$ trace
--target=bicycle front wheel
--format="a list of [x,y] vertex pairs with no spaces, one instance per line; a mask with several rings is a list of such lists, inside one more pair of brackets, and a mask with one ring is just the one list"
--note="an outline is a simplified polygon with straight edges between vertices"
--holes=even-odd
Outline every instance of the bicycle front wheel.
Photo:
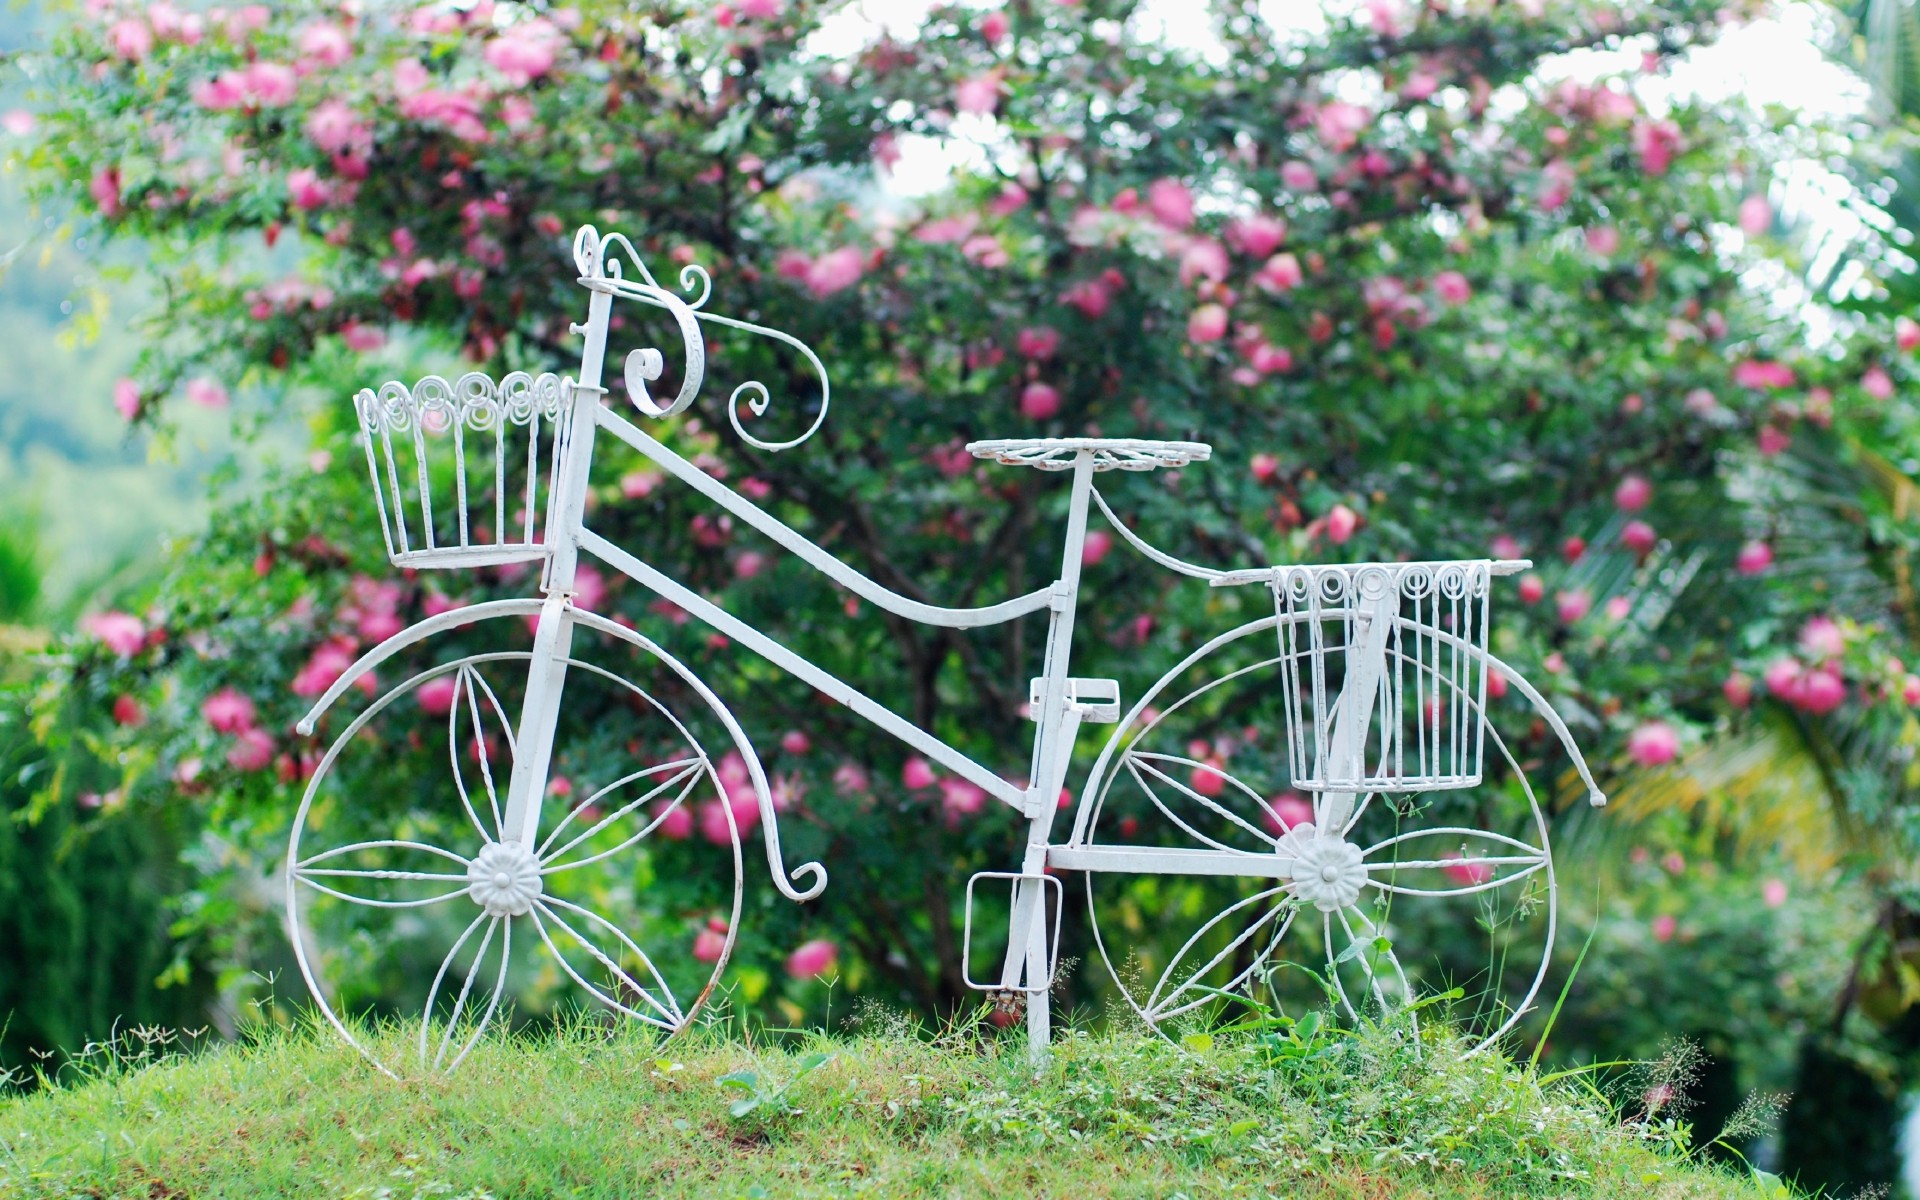
[[504,820],[515,752],[514,722],[533,656],[527,651],[474,652],[431,665],[386,691],[340,728],[309,780],[291,835],[286,902],[297,959],[318,1007],[342,1035],[388,1073],[452,1070],[472,1052],[489,1028],[560,1017],[571,1008],[597,1006],[626,1015],[669,1038],[690,1026],[718,983],[735,940],[743,894],[742,831],[758,820],[757,796],[745,765],[752,751],[714,699],[675,661],[639,638],[617,672],[577,641],[538,830],[531,842],[511,837]]

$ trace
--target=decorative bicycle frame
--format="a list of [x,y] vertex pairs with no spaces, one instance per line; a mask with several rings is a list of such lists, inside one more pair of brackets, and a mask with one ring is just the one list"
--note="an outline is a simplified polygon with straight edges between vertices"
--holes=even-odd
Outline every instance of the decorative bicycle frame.
[[[677,394],[663,403],[647,390],[665,375],[662,351],[636,348],[623,361],[628,398],[646,417],[667,417],[692,405],[705,383],[707,326],[774,339],[802,357],[819,379],[818,413],[795,439],[761,440],[741,419],[768,411],[770,390],[756,381],[735,387],[727,404],[733,434],[757,449],[780,452],[804,443],[827,418],[831,386],[818,356],[792,336],[707,310],[712,281],[698,265],[680,271],[681,294],[658,284],[626,237],[586,227],[575,236],[572,256],[589,299],[577,378],[475,375],[361,392],[355,403],[390,559],[409,569],[541,563],[540,597],[478,604],[422,620],[366,653],[320,697],[299,727],[310,735],[329,708],[396,653],[453,628],[502,617],[538,618],[530,653],[476,655],[429,669],[386,694],[342,730],[323,757],[295,818],[286,884],[292,938],[303,974],[327,1017],[357,1046],[324,986],[301,906],[318,895],[385,911],[471,902],[480,910],[439,966],[421,1023],[418,1053],[430,1066],[457,1066],[495,1014],[508,978],[514,928],[529,925],[569,978],[610,1005],[672,1033],[686,1026],[720,974],[739,924],[739,834],[729,809],[735,868],[733,913],[707,988],[689,1000],[673,995],[653,957],[603,915],[550,891],[560,872],[637,844],[661,821],[582,861],[566,860],[612,822],[680,789],[668,807],[718,779],[716,758],[644,688],[573,656],[576,629],[616,638],[655,659],[715,714],[741,758],[756,801],[773,884],[792,901],[813,899],[829,882],[818,861],[787,870],[768,773],[722,699],[651,639],[576,604],[580,555],[595,558],[818,690],[1021,815],[1027,835],[1019,863],[968,882],[964,972],[971,987],[1024,996],[1031,1047],[1040,1055],[1048,1044],[1063,872],[1155,874],[1245,877],[1265,888],[1203,924],[1145,996],[1102,950],[1128,1002],[1155,1026],[1196,1008],[1217,994],[1203,979],[1230,962],[1243,986],[1301,911],[1318,910],[1330,956],[1337,929],[1350,941],[1380,934],[1358,903],[1361,894],[1442,894],[1399,884],[1397,872],[1443,869],[1467,882],[1445,894],[1470,894],[1543,874],[1552,936],[1552,864],[1536,802],[1537,842],[1455,825],[1395,836],[1368,847],[1346,839],[1374,793],[1471,788],[1481,780],[1489,677],[1509,681],[1558,735],[1595,804],[1604,802],[1566,728],[1537,691],[1486,651],[1490,584],[1527,564],[1479,560],[1220,571],[1184,562],[1150,546],[1118,519],[1094,485],[1096,474],[1186,466],[1211,456],[1204,443],[1082,438],[972,442],[975,457],[1067,475],[1069,498],[1058,576],[1042,587],[991,606],[951,608],[915,601],[862,574],[644,431],[606,403],[603,370],[616,298],[665,310],[680,331],[685,367]],[[910,622],[971,629],[1046,613],[1046,648],[1030,693],[1035,730],[1028,776],[1017,783],[911,722],[596,532],[585,514],[595,444],[611,436],[863,600]],[[316,796],[357,733],[401,694],[452,679],[450,740],[504,709],[479,668],[525,661],[525,694],[507,735],[513,759],[502,805],[485,746],[476,747],[482,784],[470,789],[455,748],[454,779],[468,824],[461,849],[392,835],[303,854],[303,839],[316,839]],[[1160,566],[1216,587],[1259,585],[1272,591],[1276,609],[1195,649],[1124,712],[1117,682],[1072,676],[1070,661],[1090,509],[1096,507],[1125,542]],[[687,737],[689,753],[623,777],[652,789],[592,826],[593,804],[579,803],[541,840],[556,728],[570,678],[590,672],[627,689]],[[1168,713],[1259,668],[1279,670],[1293,788],[1312,794],[1313,821],[1278,819],[1271,800],[1199,759],[1144,748]],[[1124,845],[1103,838],[1100,814],[1116,778],[1133,780],[1194,846]],[[1007,949],[986,979],[974,980],[974,888],[997,881],[1010,889]],[[1078,795],[1068,838],[1056,841],[1055,823],[1081,725],[1118,722]],[[1272,636],[1277,654],[1177,697],[1174,681],[1227,646]],[[1397,858],[1400,847],[1430,837],[1484,841],[1481,851]],[[1252,924],[1185,976],[1180,963],[1240,919]],[[1384,984],[1370,965],[1366,984],[1377,1001],[1411,988],[1391,955]],[[475,985],[497,935],[500,966],[483,1013]],[[436,998],[451,994],[462,953],[472,956],[450,1014],[436,1023]],[[421,893],[399,900],[368,896],[375,884],[420,884]],[[1546,957],[1524,998],[1482,1044],[1501,1036],[1531,1003]],[[1177,773],[1215,771],[1232,795],[1213,784],[1181,783]],[[446,503],[443,471],[429,460],[452,453],[452,503]]]

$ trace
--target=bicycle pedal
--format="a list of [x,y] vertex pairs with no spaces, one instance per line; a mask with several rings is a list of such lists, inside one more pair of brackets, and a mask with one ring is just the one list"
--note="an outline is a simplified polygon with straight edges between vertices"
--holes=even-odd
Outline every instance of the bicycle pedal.
[[[1080,707],[1083,723],[1115,723],[1121,716],[1119,684],[1115,679],[1069,678],[1065,681],[1067,703]],[[1030,680],[1028,719],[1035,719],[1042,705],[1045,681],[1042,677]]]

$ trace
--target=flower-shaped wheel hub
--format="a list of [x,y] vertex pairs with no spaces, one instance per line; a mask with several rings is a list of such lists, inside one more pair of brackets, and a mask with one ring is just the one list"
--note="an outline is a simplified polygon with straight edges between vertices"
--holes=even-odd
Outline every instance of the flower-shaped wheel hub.
[[1321,836],[1311,824],[1301,824],[1290,831],[1277,843],[1278,852],[1294,859],[1293,875],[1289,890],[1300,899],[1312,903],[1322,912],[1332,912],[1353,905],[1367,882],[1368,874],[1361,848],[1336,834]]
[[544,891],[538,861],[529,847],[517,842],[490,842],[470,861],[467,872],[469,896],[490,915],[496,917],[520,916],[528,912]]

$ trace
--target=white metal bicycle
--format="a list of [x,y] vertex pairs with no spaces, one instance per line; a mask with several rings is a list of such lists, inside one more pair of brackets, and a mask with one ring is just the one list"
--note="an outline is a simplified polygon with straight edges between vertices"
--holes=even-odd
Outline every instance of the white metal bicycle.
[[[1096,474],[1181,467],[1210,457],[1199,442],[1080,438],[973,442],[975,457],[1067,475],[1071,494],[1056,580],[989,607],[944,608],[912,600],[863,575],[635,425],[606,403],[603,368],[616,298],[664,310],[678,326],[686,363],[677,395],[662,403],[647,390],[664,376],[665,355],[650,347],[625,356],[628,398],[651,418],[683,412],[702,390],[709,327],[771,338],[800,355],[820,379],[819,409],[800,437],[768,442],[746,428],[741,409],[764,414],[771,393],[756,381],[733,389],[727,411],[735,436],[764,451],[801,444],[826,420],[830,383],[816,354],[791,336],[706,310],[712,283],[696,265],[680,272],[681,293],[657,284],[626,237],[582,227],[572,250],[588,306],[579,376],[436,377],[360,393],[355,403],[390,560],[399,568],[540,568],[540,596],[475,604],[430,616],[369,650],[320,696],[299,727],[306,734],[382,664],[430,638],[506,619],[533,623],[531,649],[460,654],[392,686],[341,726],[320,759],[295,816],[285,881],[289,923],[301,971],[327,1019],[388,1072],[402,1065],[347,1027],[357,1001],[341,987],[395,940],[419,943],[410,1056],[429,1069],[458,1066],[521,983],[580,991],[669,1035],[687,1027],[720,978],[740,925],[743,826],[759,825],[774,885],[791,900],[808,901],[828,884],[818,861],[787,871],[779,834],[780,800],[747,733],[715,692],[649,636],[579,604],[579,556],[595,558],[866,719],[1025,818],[1021,861],[968,882],[964,969],[969,986],[1023,997],[1034,1052],[1048,1044],[1065,871],[1084,874],[1097,946],[1126,1002],[1156,1028],[1261,981],[1291,930],[1319,944],[1328,982],[1348,1009],[1409,999],[1421,984],[1390,937],[1400,897],[1475,905],[1462,919],[1494,926],[1485,897],[1505,892],[1518,912],[1544,915],[1544,945],[1524,993],[1482,1020],[1483,1046],[1513,1027],[1542,985],[1556,916],[1547,820],[1523,766],[1489,719],[1489,689],[1514,688],[1561,744],[1594,803],[1604,802],[1567,729],[1541,695],[1487,652],[1491,581],[1526,564],[1477,560],[1216,570],[1176,560],[1137,537],[1094,486]],[[597,438],[611,436],[860,598],[910,621],[970,629],[1046,613],[1047,645],[1029,696],[1035,731],[1028,775],[1010,780],[860,692],[593,530],[586,504]],[[1069,673],[1088,519],[1095,506],[1123,540],[1155,563],[1216,588],[1265,587],[1274,607],[1196,648],[1123,710],[1117,682]],[[589,870],[685,826],[696,810],[714,842],[712,922],[699,953],[670,953],[621,916],[638,910],[627,883]],[[449,781],[386,828],[360,828],[340,771],[343,754],[387,754],[373,722],[408,697],[447,717]],[[631,716],[630,758],[587,795],[551,795],[556,736],[564,698],[587,685],[607,690]],[[1220,910],[1192,912],[1191,893],[1158,915],[1099,892],[1116,875],[1208,878],[1238,890]],[[1005,947],[985,979],[974,979],[977,888],[1005,892]],[[1084,782],[1064,841],[1054,828],[1083,723],[1116,723]],[[1118,942],[1142,919],[1191,922],[1194,931],[1165,962],[1133,962]],[[611,645],[652,666],[645,682],[590,660],[584,645]],[[1495,805],[1479,794],[1489,739],[1511,790]],[[1285,752],[1247,749],[1281,731]]]

